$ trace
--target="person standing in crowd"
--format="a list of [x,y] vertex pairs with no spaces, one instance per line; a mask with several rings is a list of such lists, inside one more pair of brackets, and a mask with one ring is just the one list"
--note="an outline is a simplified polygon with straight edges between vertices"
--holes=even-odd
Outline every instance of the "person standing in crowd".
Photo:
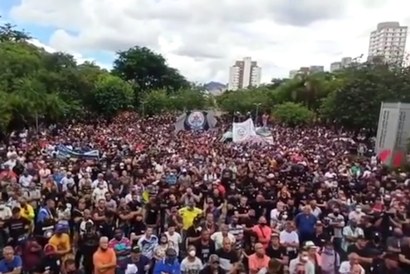
[[199,273],[203,268],[203,264],[201,260],[196,256],[196,250],[195,246],[190,245],[187,250],[188,256],[183,259],[181,263],[181,273],[184,274],[199,274]]
[[151,268],[152,270],[152,261],[147,257],[141,254],[141,251],[138,245],[134,245],[131,249],[131,256],[127,259],[125,261],[124,265],[126,265],[126,268],[124,272],[121,271],[118,273],[123,274],[146,274]]
[[106,237],[101,237],[99,241],[99,248],[93,255],[94,274],[115,274],[115,272],[117,265],[117,260],[115,251],[111,248],[109,246],[109,239]]
[[0,260],[0,273],[5,273],[3,274],[12,273],[20,274],[22,270],[22,266],[23,266],[21,257],[17,255],[14,254],[14,248],[10,246],[6,246],[3,250],[3,259]]
[[[74,121],[55,129],[29,134],[24,142],[17,137],[0,152],[0,181],[3,187],[0,202],[0,246],[13,245],[16,256],[22,254],[23,271],[31,269],[35,273],[72,271],[71,258],[75,252],[75,268],[86,273],[148,274],[155,272],[181,271],[185,273],[282,273],[286,271],[308,274],[313,269],[316,273],[331,274],[337,270],[344,274],[376,271],[393,272],[408,269],[410,232],[409,228],[410,174],[405,169],[391,170],[384,167],[372,150],[371,139],[363,156],[357,157],[353,141],[359,140],[355,133],[323,126],[304,126],[292,128],[267,122],[263,131],[272,135],[273,144],[257,144],[221,142],[220,137],[231,124],[233,118],[225,115],[218,118],[218,127],[208,131],[182,130],[174,135],[175,116],[165,113],[144,117],[132,112],[119,113],[112,121]],[[35,236],[38,246],[33,243],[31,233]],[[361,139],[358,143],[363,144],[367,140]],[[397,259],[391,253],[399,254]]]
[[307,249],[300,249],[297,258],[294,259],[290,261],[289,269],[289,273],[292,274],[298,274],[302,273],[307,274],[315,274],[315,265],[309,259],[309,253]]
[[165,258],[155,263],[153,274],[161,274],[166,273],[181,274],[181,267],[179,261],[178,263],[177,255],[175,250],[171,248],[170,248],[166,250],[165,254]]
[[269,258],[265,253],[264,245],[260,243],[256,243],[254,249],[255,247],[255,253],[249,256],[248,259],[248,263],[250,274],[258,274],[260,270],[264,269],[262,268],[267,268],[270,260],[270,256]]
[[221,269],[219,258],[216,254],[211,254],[213,255],[210,255],[208,263],[205,266],[199,273],[202,274],[225,274],[226,272],[222,267]]

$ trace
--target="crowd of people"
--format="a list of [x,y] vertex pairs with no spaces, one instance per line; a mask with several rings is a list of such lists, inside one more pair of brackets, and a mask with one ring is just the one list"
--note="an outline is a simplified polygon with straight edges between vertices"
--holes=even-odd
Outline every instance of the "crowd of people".
[[[175,115],[159,115],[147,118],[128,112],[109,122],[79,123],[52,127],[38,134],[16,133],[0,147],[1,162],[0,241],[4,256],[0,262],[0,273],[71,274],[200,274],[213,273],[248,274],[319,274],[410,273],[409,173],[385,168],[371,151],[371,142],[355,134],[317,126],[290,128],[268,123],[275,143],[262,146],[219,141],[221,136],[233,120],[221,118],[216,128],[206,131],[173,131]],[[99,150],[99,157],[60,157],[57,147],[61,144],[75,151]]]

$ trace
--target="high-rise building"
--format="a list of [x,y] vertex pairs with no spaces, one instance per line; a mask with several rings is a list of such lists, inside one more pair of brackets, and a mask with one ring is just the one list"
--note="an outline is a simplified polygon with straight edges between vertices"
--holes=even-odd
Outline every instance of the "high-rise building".
[[330,71],[333,72],[337,71],[343,68],[342,65],[342,63],[340,62],[334,62],[330,64]]
[[261,79],[261,68],[258,66],[256,61],[252,61],[250,57],[246,57],[241,61],[236,61],[234,65],[230,68],[229,79],[228,89],[231,90],[246,89],[246,88],[259,86]]
[[402,26],[397,22],[384,22],[378,24],[376,30],[371,32],[370,36],[368,57],[370,61],[375,57],[382,57],[387,63],[401,65],[403,62],[405,51],[408,26]]
[[324,72],[324,66],[312,65],[314,66],[310,66],[309,68],[309,72],[310,74]]
[[301,67],[297,70],[291,70],[289,73],[289,78],[294,78],[299,75],[308,75],[316,73],[324,72],[324,68],[323,66],[313,65],[314,66],[306,67]]
[[351,66],[352,62],[353,62],[353,58],[351,57],[343,57],[341,60],[341,64],[342,68],[346,68],[350,66]]

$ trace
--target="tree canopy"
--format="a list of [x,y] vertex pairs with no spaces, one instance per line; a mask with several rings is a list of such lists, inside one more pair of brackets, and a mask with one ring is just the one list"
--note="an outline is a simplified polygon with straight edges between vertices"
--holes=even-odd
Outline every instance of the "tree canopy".
[[[365,128],[376,131],[381,102],[410,102],[410,67],[390,67],[386,64],[378,62],[379,63],[365,63],[334,73],[325,72],[308,75],[303,75],[277,83],[277,79],[271,84],[252,89],[234,92],[227,92],[218,98],[218,106],[229,112],[238,111],[256,111],[255,101],[262,103],[261,110],[278,115],[285,113],[284,105],[294,111],[286,111],[286,118],[292,112],[301,113],[300,121],[304,121],[303,116],[308,113],[302,110],[302,106],[308,110],[324,123],[329,123],[354,130]],[[290,104],[291,101],[297,105]]]
[[[78,63],[72,55],[61,52],[51,53],[32,45],[30,35],[10,24],[0,25],[0,132],[4,133],[12,130],[35,125],[39,123],[50,123],[61,122],[68,119],[87,119],[100,117],[111,118],[120,111],[128,109],[141,109],[140,103],[147,100],[147,113],[153,114],[165,110],[184,109],[183,103],[176,100],[184,100],[188,106],[197,107],[202,107],[207,100],[201,92],[195,90],[191,93],[190,84],[177,70],[167,65],[163,57],[147,48],[137,46],[123,52],[119,52],[117,58],[114,62],[112,72],[105,70],[90,62]],[[159,100],[155,97],[164,91],[166,97],[165,105],[153,104],[153,100]]]
[[237,112],[271,113],[274,119],[292,125],[305,124],[313,120],[340,126],[354,130],[365,128],[372,130],[376,129],[381,102],[410,102],[410,69],[406,67],[393,67],[380,62],[357,64],[350,68],[334,73],[325,72],[306,75],[299,75],[293,79],[273,79],[271,83],[247,90],[229,91],[214,97],[191,84],[176,69],[169,66],[163,56],[145,47],[136,46],[124,51],[118,52],[112,71],[107,71],[90,62],[78,64],[73,56],[61,52],[51,53],[35,46],[30,42],[31,36],[9,24],[0,25],[0,133],[41,123],[61,122],[68,119],[86,119],[102,117],[110,119],[122,110],[131,109],[150,115],[165,111],[178,111],[195,109],[214,108],[230,113]]

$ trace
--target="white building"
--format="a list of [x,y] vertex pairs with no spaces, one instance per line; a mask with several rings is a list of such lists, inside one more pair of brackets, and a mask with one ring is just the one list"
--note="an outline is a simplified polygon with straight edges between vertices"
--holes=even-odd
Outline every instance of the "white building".
[[377,25],[377,30],[371,32],[370,36],[368,57],[370,61],[374,57],[382,57],[386,62],[396,64],[402,64],[405,52],[406,43],[408,26],[402,26],[397,22],[384,22]]
[[246,57],[241,61],[236,61],[234,65],[230,68],[229,79],[228,90],[235,90],[259,86],[261,79],[261,68],[257,66],[257,61],[252,61],[250,57]]
[[330,64],[330,71],[333,72],[340,70],[343,68],[342,65],[342,63],[340,62],[334,62]]

